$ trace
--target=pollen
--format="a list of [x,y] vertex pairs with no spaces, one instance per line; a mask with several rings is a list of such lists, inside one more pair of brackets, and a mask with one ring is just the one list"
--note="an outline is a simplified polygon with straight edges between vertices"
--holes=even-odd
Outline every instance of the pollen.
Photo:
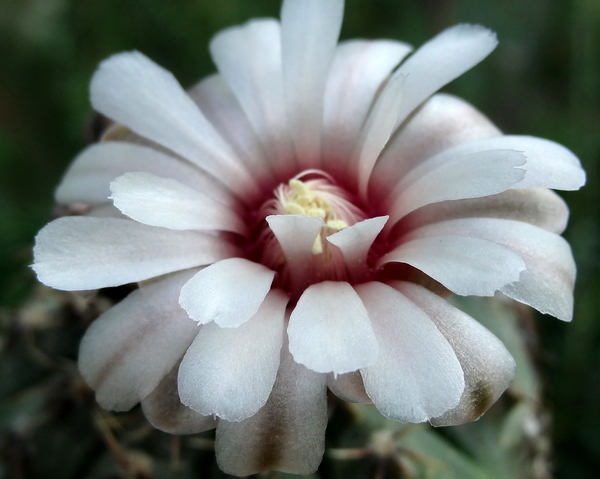
[[305,183],[297,179],[293,179],[289,181],[290,192],[288,197],[284,199],[283,207],[287,214],[302,214],[306,216],[317,217],[326,220],[331,208],[329,204]]

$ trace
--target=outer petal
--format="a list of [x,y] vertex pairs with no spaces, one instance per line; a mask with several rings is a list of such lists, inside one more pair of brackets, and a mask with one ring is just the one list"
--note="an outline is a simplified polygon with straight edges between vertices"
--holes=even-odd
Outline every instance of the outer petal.
[[176,231],[148,226],[129,220],[109,218],[75,217],[66,217],[51,222],[38,233],[34,250],[35,264],[32,266],[40,281],[56,289],[71,290],[86,290],[119,285],[140,281],[187,268],[209,264],[234,254],[236,250],[219,237],[193,231]]
[[197,326],[180,307],[177,300],[180,288],[194,271],[180,273],[152,283],[133,292],[124,300],[103,314],[90,326],[81,342],[79,357],[79,368],[85,380],[96,392],[96,399],[103,408],[118,410],[128,410],[154,390],[163,378],[180,359],[198,332]]
[[391,139],[374,168],[371,194],[378,196],[389,192],[405,174],[426,159],[455,145],[481,138],[487,138],[501,135],[500,131],[481,113],[465,101],[453,96],[444,94],[437,94],[424,103],[406,122]]
[[418,285],[409,283],[396,283],[392,286],[397,288],[428,315],[451,345],[462,367],[465,377],[465,390],[458,405],[441,416],[430,421],[435,426],[455,425],[478,419],[498,398],[510,384],[514,378],[516,363],[501,341],[478,322],[435,294]]
[[517,281],[521,273],[526,269],[526,265],[519,255],[508,248],[492,241],[460,235],[442,235],[422,237],[415,239],[406,238],[406,242],[385,255],[380,261],[380,265],[390,262],[400,262],[408,264],[420,270],[445,286],[456,294],[463,295],[492,296],[505,285]]
[[79,154],[69,168],[55,194],[56,201],[60,203],[75,203],[80,202],[94,204],[107,202],[111,193],[109,187],[110,183],[118,177],[128,172],[146,172],[179,181],[187,186],[199,189],[212,198],[228,205],[233,205],[233,197],[221,185],[210,179],[197,168],[181,160],[146,146],[116,141],[111,141],[92,145]]
[[389,218],[388,216],[382,216],[368,219],[357,223],[327,237],[328,241],[338,247],[341,251],[347,266],[352,275],[357,278],[364,274],[367,268],[367,255],[372,244],[383,228]]
[[188,94],[219,133],[227,142],[252,174],[253,179],[260,183],[263,178],[271,178],[271,173],[265,153],[248,119],[241,106],[222,76],[216,74],[206,78],[188,90]]
[[507,148],[522,151],[527,158],[527,162],[524,168],[527,172],[526,177],[515,187],[522,188],[544,187],[565,190],[576,190],[585,184],[586,176],[577,157],[569,150],[563,146],[549,140],[525,136],[510,136],[506,135],[495,138],[481,139],[461,145],[455,148],[456,153],[467,154],[476,151]]
[[171,434],[183,435],[188,434],[194,434],[215,428],[217,423],[216,419],[212,416],[202,416],[191,409],[183,405],[180,400],[177,387],[177,376],[179,365],[178,363],[163,379],[155,389],[141,401],[142,408],[145,416],[154,427]]
[[214,323],[204,326],[183,358],[178,376],[179,394],[183,403],[202,415],[215,415],[231,421],[240,421],[255,414],[266,402],[274,383],[279,365],[281,347],[283,339],[285,310],[288,299],[282,292],[275,290],[269,294],[256,314],[244,324],[236,328],[221,328]]
[[571,321],[573,308],[573,291],[576,269],[570,247],[564,239],[554,234],[528,224],[516,221],[498,219],[470,218],[439,223],[421,228],[411,233],[410,237],[421,238],[446,234],[462,234],[495,242],[509,248],[520,256],[527,266],[527,270],[522,273],[519,280],[503,286],[500,290],[514,299],[534,307],[543,313],[547,313],[566,321]]
[[212,56],[220,71],[234,93],[271,159],[282,164],[291,160],[292,153],[284,99],[281,42],[281,29],[278,21],[270,19],[252,20],[241,27],[229,28],[219,33],[212,41],[210,47]]
[[395,74],[407,76],[405,94],[405,99],[401,106],[398,116],[398,125],[403,122],[416,107],[439,89],[477,64],[493,51],[498,42],[494,33],[479,25],[460,24],[446,30],[423,45],[401,65]]
[[367,309],[380,345],[380,353],[378,361],[373,365],[361,370],[367,393],[379,410],[387,417],[405,422],[422,422],[441,415],[458,404],[465,386],[462,368],[452,348],[448,342],[424,312],[396,290],[382,283],[372,282],[361,285],[356,288]]
[[180,302],[191,318],[203,324],[214,320],[221,327],[237,327],[252,317],[259,309],[270,289],[275,273],[271,270],[259,264],[240,258],[229,258],[213,264],[205,268],[184,285],[181,291]]
[[352,152],[378,89],[391,71],[412,49],[408,44],[386,40],[371,41],[361,40],[351,40],[339,44],[330,70],[325,92],[324,103],[325,158],[337,160],[331,166],[345,165]]
[[331,372],[339,374],[355,371],[360,368],[371,365],[377,360],[378,346],[367,312],[356,292],[348,283],[325,281],[310,286],[304,291],[291,315],[288,328],[289,348],[296,361],[317,372]]
[[562,233],[566,227],[569,211],[564,201],[556,193],[547,189],[537,188],[535,189],[511,189],[495,195],[478,198],[441,202],[425,206],[403,218],[400,229],[404,231],[409,231],[425,225],[447,220],[475,217],[481,217],[507,219],[526,222],[557,234]]
[[219,230],[243,233],[247,227],[231,209],[207,195],[176,180],[143,172],[127,173],[113,181],[110,186],[112,194],[111,198],[118,209],[131,218],[144,224],[178,230]]
[[243,169],[230,148],[207,120],[171,74],[138,52],[128,52],[115,55],[102,62],[91,81],[91,102],[95,109],[129,128],[136,133],[153,141],[171,150],[196,164],[216,178],[225,179],[227,186],[233,186],[232,191],[244,185],[248,189],[253,187],[247,172]]
[[331,0],[324,2],[320,0],[284,0],[281,13],[282,33],[282,49],[284,88],[290,129],[297,158],[302,169],[319,167],[319,159],[321,152],[321,135],[323,120],[323,98],[328,75],[334,56],[342,21],[344,0]]
[[481,151],[463,156],[445,152],[435,156],[426,161],[413,170],[397,185],[392,194],[394,198],[391,208],[391,225],[407,214],[425,205],[442,201],[488,196],[504,191],[520,181],[525,175],[525,171],[519,167],[523,166],[526,160],[522,153],[510,150]]
[[356,403],[370,404],[372,401],[366,393],[362,377],[359,371],[338,375],[330,373],[327,378],[327,383],[328,387],[336,396],[345,401]]
[[228,422],[220,419],[217,427],[216,446],[217,462],[224,472],[239,476],[247,476],[263,470],[276,470],[298,474],[308,474],[314,472],[321,461],[324,450],[325,430],[327,423],[326,376],[314,372],[295,362],[284,345],[281,355],[281,363],[273,389],[268,401],[255,415],[240,422]]

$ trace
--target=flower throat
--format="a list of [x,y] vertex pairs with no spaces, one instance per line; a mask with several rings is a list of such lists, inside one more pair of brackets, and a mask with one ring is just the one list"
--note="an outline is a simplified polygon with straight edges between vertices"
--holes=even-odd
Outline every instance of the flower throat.
[[[274,192],[274,197],[266,201],[258,211],[257,219],[258,223],[255,229],[259,230],[256,236],[257,240],[253,249],[258,261],[279,273],[276,279],[277,286],[289,291],[294,296],[302,292],[295,290],[322,281],[345,281],[350,279],[344,259],[338,248],[327,241],[327,237],[365,219],[367,215],[349,199],[349,195],[339,186],[335,182],[331,176],[320,170],[305,170],[291,179],[287,184],[279,184]],[[300,215],[322,219],[323,224],[313,241],[310,262],[306,269],[305,278],[296,278],[302,272],[294,270],[287,260],[276,237],[265,220],[269,215]]]

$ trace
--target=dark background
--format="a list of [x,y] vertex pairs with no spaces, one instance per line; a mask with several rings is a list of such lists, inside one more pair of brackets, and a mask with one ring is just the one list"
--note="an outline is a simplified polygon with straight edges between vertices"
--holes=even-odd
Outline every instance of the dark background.
[[[506,133],[531,135],[553,139],[577,153],[588,174],[588,185],[579,192],[563,194],[571,209],[570,225],[565,234],[572,246],[578,267],[575,319],[570,325],[546,316],[537,318],[541,340],[539,359],[545,383],[545,399],[553,413],[552,437],[557,478],[594,477],[600,467],[600,402],[599,235],[598,161],[600,157],[600,0],[513,0],[493,1],[471,0],[347,0],[342,38],[396,38],[417,46],[445,28],[460,22],[480,23],[497,32],[501,44],[484,62],[443,90],[464,97],[487,115]],[[53,190],[73,156],[83,148],[91,112],[88,97],[88,81],[100,61],[115,52],[138,49],[175,74],[185,87],[214,71],[206,45],[218,30],[257,16],[278,16],[280,0],[87,0],[0,0],[0,304],[4,313],[0,338],[5,341],[13,312],[30,299],[36,279],[28,268],[34,234],[50,219]],[[2,379],[28,372],[1,366]]]

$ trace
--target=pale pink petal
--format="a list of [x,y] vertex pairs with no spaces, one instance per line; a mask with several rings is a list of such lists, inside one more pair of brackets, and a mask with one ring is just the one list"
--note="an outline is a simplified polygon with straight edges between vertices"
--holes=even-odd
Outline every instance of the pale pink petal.
[[222,328],[214,323],[204,326],[186,353],[181,364],[178,377],[179,393],[182,403],[186,405],[202,415],[214,415],[232,421],[240,421],[255,414],[266,402],[274,384],[279,364],[284,331],[284,318],[288,297],[280,291],[272,290],[253,317],[237,328]]
[[358,371],[337,375],[330,373],[327,378],[327,384],[332,393],[341,399],[348,402],[368,404],[373,403],[366,393],[362,377],[359,371]]
[[391,139],[377,162],[373,171],[372,194],[381,196],[381,189],[388,193],[407,172],[411,170],[422,161],[453,146],[481,138],[495,137],[502,134],[486,117],[472,106],[463,100],[453,96],[444,94],[436,94],[422,105],[406,122]]
[[569,150],[563,146],[549,140],[534,137],[505,135],[495,138],[480,139],[459,146],[455,148],[456,153],[466,154],[483,150],[502,149],[511,149],[521,151],[527,157],[527,162],[524,167],[527,173],[522,181],[517,184],[514,188],[524,188],[543,187],[564,190],[576,190],[585,184],[586,178],[585,172],[582,168],[578,158]]
[[425,225],[447,220],[474,217],[500,218],[520,221],[529,223],[554,233],[560,234],[564,231],[569,215],[569,211],[564,201],[553,191],[541,188],[533,189],[511,189],[498,194],[485,197],[437,203],[425,206],[403,218],[401,228],[405,231],[409,231]]
[[243,233],[247,228],[235,212],[228,207],[195,188],[190,187],[176,180],[143,172],[127,173],[113,181],[110,185],[114,205],[127,216],[143,224],[178,230],[219,230]]
[[405,85],[406,77],[402,75],[393,75],[387,83],[378,97],[370,112],[362,131],[357,145],[358,173],[358,184],[361,195],[366,198],[368,184],[373,168],[378,158],[391,136],[395,128],[399,110],[406,97]]
[[188,186],[200,189],[208,196],[225,204],[233,205],[233,196],[215,181],[210,179],[197,168],[181,160],[146,146],[116,141],[111,141],[92,145],[78,155],[67,171],[55,194],[56,201],[65,204],[78,202],[94,204],[107,202],[110,195],[110,183],[118,177],[128,172],[146,172],[176,180]]
[[[226,29],[215,36],[210,45],[211,54],[221,74],[230,86],[272,161],[277,163],[289,162],[292,152],[284,98],[281,43],[281,29],[278,21],[270,19],[251,20],[243,26]],[[281,164],[279,169],[285,165]]]
[[190,280],[181,290],[180,303],[192,319],[202,324],[214,321],[221,327],[236,328],[256,314],[270,289],[275,273],[264,266],[242,258],[229,258],[215,263],[205,268]]
[[393,201],[390,213],[390,226],[407,214],[423,206],[441,201],[480,197],[496,194],[506,190],[520,181],[526,175],[522,167],[526,160],[522,153],[510,150],[499,150],[481,151],[465,155],[457,155],[450,150],[439,154],[422,163],[401,180],[392,193]]
[[328,166],[339,167],[341,172],[349,159],[378,89],[391,71],[412,49],[408,44],[386,40],[371,41],[363,40],[349,40],[338,45],[328,78],[324,98],[324,157],[328,159]]
[[367,219],[357,223],[327,237],[326,240],[338,247],[341,251],[349,271],[354,278],[358,278],[366,272],[367,266],[366,260],[368,252],[375,239],[381,231],[389,218],[388,216],[383,216]]
[[254,187],[248,174],[243,168],[231,149],[207,120],[170,72],[162,68],[142,54],[134,51],[117,54],[103,61],[94,75],[91,84],[91,101],[94,108],[110,118],[126,126],[136,133],[153,141],[169,149],[196,164],[216,178],[226,178],[226,186],[232,187],[232,191],[242,186],[249,190]]
[[296,290],[305,287],[312,258],[312,249],[315,241],[324,223],[322,219],[315,217],[309,217],[302,215],[270,215],[265,218],[270,228],[277,239],[286,258],[289,269],[294,272],[291,277],[292,289]]
[[310,286],[304,291],[290,317],[288,328],[289,348],[296,362],[300,363],[317,372],[340,374],[355,371],[362,367],[370,366],[377,360],[378,346],[368,314],[359,297],[349,283],[325,281]]
[[188,95],[200,109],[206,118],[229,145],[248,170],[252,172],[252,177],[260,182],[263,178],[272,179],[272,172],[266,154],[251,124],[235,96],[221,75],[216,74],[208,76],[188,90]]
[[516,281],[502,286],[500,290],[512,298],[536,308],[541,312],[549,314],[566,321],[571,321],[573,310],[573,291],[576,269],[571,250],[567,242],[559,236],[529,224],[511,220],[478,218],[468,218],[437,223],[416,230],[410,234],[410,238],[421,238],[443,234],[460,234],[495,242],[513,251],[521,257],[527,268]]
[[114,410],[128,410],[154,390],[163,378],[181,358],[198,332],[197,324],[190,319],[178,303],[179,290],[195,271],[185,271],[152,283],[133,292],[124,300],[101,315],[90,327],[82,339],[79,355],[79,368],[85,380],[96,392],[96,399],[102,407]]
[[476,420],[492,405],[510,384],[514,378],[516,365],[514,360],[501,341],[478,322],[443,299],[421,286],[410,283],[394,283],[393,286],[398,289],[427,314],[451,345],[462,367],[465,378],[465,389],[459,404],[439,417],[429,420],[435,426],[454,425]]
[[251,172],[254,179],[259,183],[264,178],[271,178],[271,173],[267,157],[253,128],[238,101],[222,76],[215,74],[206,78],[188,90],[188,94],[219,133],[224,138],[247,168]]
[[526,265],[519,255],[507,247],[492,241],[466,236],[461,234],[420,237],[416,239],[406,238],[406,242],[385,255],[380,261],[379,266],[388,262],[399,262],[408,264],[420,270],[442,284],[456,294],[463,295],[492,296],[505,285],[519,280],[520,274],[526,269]]
[[362,375],[367,393],[379,411],[387,417],[405,422],[423,422],[441,415],[458,404],[465,386],[462,368],[451,346],[425,313],[400,293],[389,286],[371,281],[356,288],[369,313],[380,347],[379,358],[374,365],[360,370]]
[[56,289],[69,290],[86,290],[119,285],[140,281],[187,268],[209,264],[235,254],[235,249],[220,237],[192,231],[177,231],[143,225],[134,221],[110,218],[66,217],[51,222],[38,233],[34,250],[34,268],[40,281]]
[[178,363],[163,379],[155,389],[141,401],[142,410],[148,421],[156,428],[168,433],[179,435],[194,434],[215,428],[217,423],[216,419],[212,416],[202,416],[181,403],[177,388],[177,376],[179,365]]
[[246,476],[265,470],[276,470],[297,474],[309,474],[315,471],[321,461],[324,452],[327,417],[326,375],[316,373],[295,362],[284,344],[281,354],[281,363],[272,392],[266,404],[255,415],[240,422],[218,421],[215,449],[219,466],[225,473],[241,476]]
[[281,32],[284,88],[289,124],[292,135],[292,139],[299,165],[302,169],[319,167],[321,151],[321,136],[323,121],[323,99],[328,75],[334,56],[342,21],[344,4],[344,0],[284,0],[281,13]]
[[442,87],[473,67],[490,54],[498,44],[496,36],[493,32],[479,25],[461,24],[449,28],[426,43],[422,46],[400,66],[396,73],[407,76],[405,88],[405,97],[398,114],[398,125],[402,123],[416,107]]

